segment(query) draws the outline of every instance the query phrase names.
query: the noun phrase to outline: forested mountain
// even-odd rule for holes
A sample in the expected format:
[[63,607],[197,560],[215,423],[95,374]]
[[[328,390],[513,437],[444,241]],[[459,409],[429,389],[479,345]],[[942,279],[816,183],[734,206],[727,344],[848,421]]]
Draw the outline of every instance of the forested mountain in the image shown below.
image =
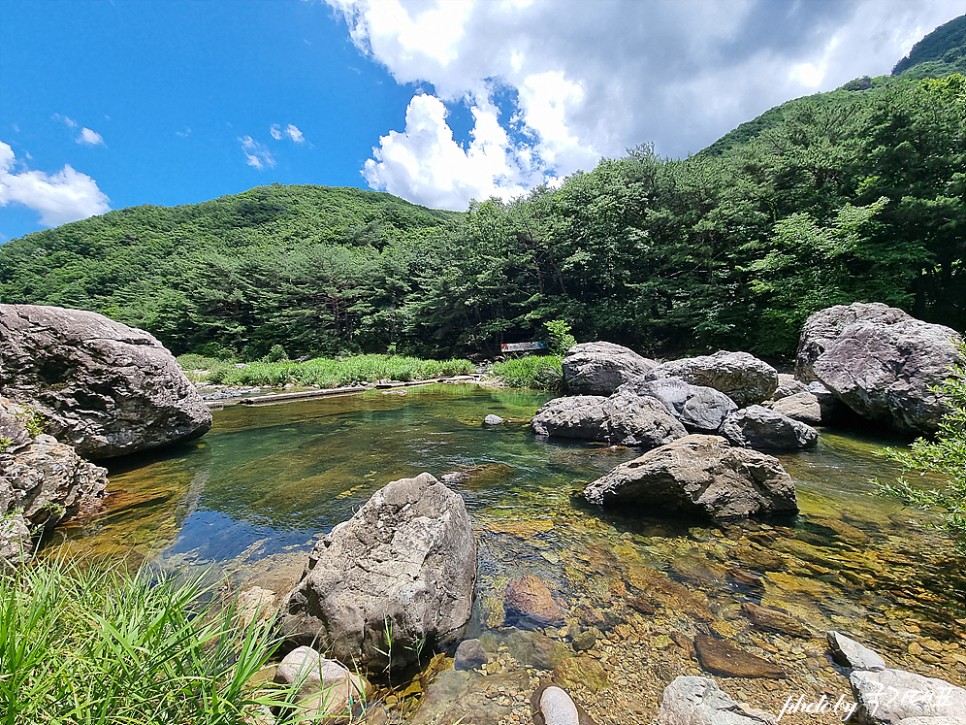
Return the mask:
[[897,63],[892,71],[893,75],[905,75],[911,77],[936,77],[956,72],[966,74],[966,14],[941,25],[914,45],[909,54]]
[[791,354],[804,316],[830,304],[873,299],[906,308],[920,317],[964,329],[966,312],[966,79],[960,74],[924,78],[963,47],[961,17],[926,37],[892,78],[858,79],[838,90],[786,103],[737,128],[701,153],[684,160],[661,159],[646,145],[571,177],[557,190],[542,188],[512,203],[485,200],[461,214],[428,211],[381,193],[318,187],[268,187],[190,207],[128,209],[17,239],[0,247],[0,301],[58,304],[93,309],[152,331],[175,350],[257,357],[278,342],[292,355],[395,349],[420,354],[492,352],[501,341],[539,337],[545,320],[565,319],[580,339],[607,338],[654,354],[736,347],[775,357]]

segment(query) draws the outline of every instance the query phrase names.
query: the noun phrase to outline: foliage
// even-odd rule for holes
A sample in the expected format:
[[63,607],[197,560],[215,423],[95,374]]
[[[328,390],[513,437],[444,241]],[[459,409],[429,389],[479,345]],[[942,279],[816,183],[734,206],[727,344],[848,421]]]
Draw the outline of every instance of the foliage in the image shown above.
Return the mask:
[[101,725],[147,723],[162,725],[232,725],[252,722],[258,708],[293,702],[295,691],[267,682],[249,683],[278,648],[269,623],[240,624],[233,607],[223,607],[212,591],[192,582],[178,584],[163,577],[154,580],[146,571],[129,573],[118,567],[93,566],[85,569],[61,560],[41,560],[21,569],[0,572],[0,724],[25,725],[41,722]]
[[244,367],[225,366],[211,371],[210,380],[215,383],[237,386],[282,386],[288,384],[327,388],[387,380],[407,381],[432,379],[473,373],[476,369],[470,361],[457,359],[439,361],[394,355],[357,355],[343,360],[320,358],[300,363],[288,361],[272,363],[264,362],[252,363]]
[[177,356],[177,361],[182,369],[185,371],[211,370],[223,364],[223,361],[217,358],[191,353]]
[[493,364],[489,372],[490,375],[508,387],[558,391],[562,389],[563,379],[560,356],[554,355],[539,356],[532,355]]
[[0,437],[0,454],[5,453],[13,444],[13,440],[7,437]]
[[274,363],[286,361],[290,358],[284,348],[281,344],[275,344],[262,359],[262,362],[270,363]]
[[[943,516],[942,528],[956,539],[961,548],[966,549],[966,364],[966,345],[961,350],[960,362],[953,368],[952,375],[935,390],[946,402],[948,409],[942,420],[937,434],[934,439],[919,438],[907,449],[886,448],[881,454],[899,465],[901,472],[896,482],[879,486],[882,492],[906,504],[928,510],[939,510]],[[939,476],[943,482],[938,485],[916,485],[913,480],[929,475]]]
[[966,73],[966,15],[962,15],[938,27],[914,45],[909,54],[895,65],[892,71],[893,75],[904,75],[915,77],[938,76],[956,72]]
[[571,326],[566,322],[562,320],[551,320],[544,323],[550,342],[550,351],[556,355],[563,355],[572,347],[576,344],[576,340],[571,333]]
[[45,432],[48,422],[44,415],[35,409],[26,405],[21,405],[17,415],[20,421],[24,426],[28,434],[31,438],[35,438]]

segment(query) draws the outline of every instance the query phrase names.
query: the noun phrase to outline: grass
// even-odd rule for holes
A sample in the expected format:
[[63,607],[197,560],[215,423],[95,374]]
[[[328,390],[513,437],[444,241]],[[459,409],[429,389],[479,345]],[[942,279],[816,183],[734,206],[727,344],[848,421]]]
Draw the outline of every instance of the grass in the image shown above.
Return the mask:
[[394,355],[358,355],[341,360],[322,358],[299,362],[286,361],[278,362],[255,362],[241,368],[223,364],[210,370],[209,379],[215,383],[237,386],[281,386],[288,384],[328,388],[384,380],[410,381],[431,379],[473,373],[476,369],[470,361],[459,359],[439,361]]
[[525,388],[553,391],[561,391],[563,378],[561,363],[562,357],[555,355],[540,356],[532,355],[494,364],[490,370],[489,375],[499,380],[508,387]]
[[257,722],[256,713],[268,707],[291,707],[299,682],[286,688],[269,682],[249,683],[275,652],[278,644],[267,622],[242,625],[233,606],[224,606],[210,589],[193,582],[177,583],[166,579],[152,580],[144,571],[129,572],[119,567],[92,566],[85,568],[57,559],[38,561],[21,569],[0,571],[0,724],[62,723],[66,725],[250,725]]

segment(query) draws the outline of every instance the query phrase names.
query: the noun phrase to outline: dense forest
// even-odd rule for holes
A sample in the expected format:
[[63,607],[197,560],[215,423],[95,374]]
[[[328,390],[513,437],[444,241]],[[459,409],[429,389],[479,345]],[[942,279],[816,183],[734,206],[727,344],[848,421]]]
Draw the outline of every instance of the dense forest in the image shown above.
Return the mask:
[[540,188],[515,202],[481,201],[462,214],[427,210],[382,193],[320,187],[271,186],[193,206],[130,208],[24,237],[0,246],[0,301],[64,305],[95,310],[153,332],[175,351],[255,359],[280,343],[290,355],[395,351],[423,355],[494,353],[500,342],[539,338],[546,320],[565,319],[579,339],[609,339],[655,355],[732,347],[779,359],[793,352],[799,328],[807,314],[831,304],[871,299],[903,307],[919,317],[964,329],[966,318],[966,36],[966,15],[941,27],[918,43],[890,77],[856,79],[835,91],[791,101],[734,130],[704,151],[684,160],[662,159],[646,144],[570,178],[558,189]]

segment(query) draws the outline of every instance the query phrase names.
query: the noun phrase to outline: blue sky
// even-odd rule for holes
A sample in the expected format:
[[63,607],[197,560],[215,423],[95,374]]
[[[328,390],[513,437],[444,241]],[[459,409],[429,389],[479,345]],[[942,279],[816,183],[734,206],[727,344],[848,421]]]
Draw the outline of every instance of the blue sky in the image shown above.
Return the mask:
[[858,75],[886,73],[920,36],[961,12],[960,0],[646,0],[421,0],[46,0],[0,0],[0,241],[63,222],[130,205],[193,203],[273,182],[343,185],[383,189],[428,206],[463,209],[471,198],[511,197],[650,140],[662,154],[681,156],[699,150],[733,126],[786,99],[833,88]]

